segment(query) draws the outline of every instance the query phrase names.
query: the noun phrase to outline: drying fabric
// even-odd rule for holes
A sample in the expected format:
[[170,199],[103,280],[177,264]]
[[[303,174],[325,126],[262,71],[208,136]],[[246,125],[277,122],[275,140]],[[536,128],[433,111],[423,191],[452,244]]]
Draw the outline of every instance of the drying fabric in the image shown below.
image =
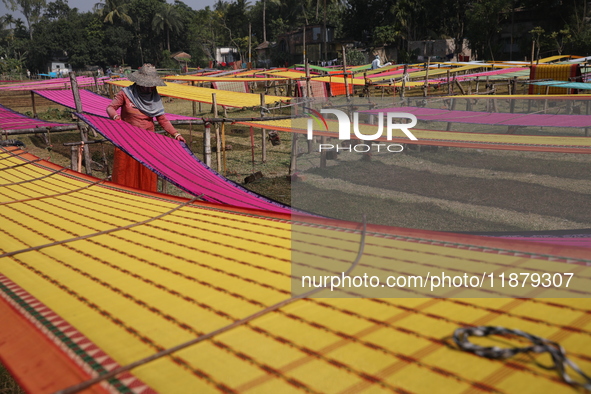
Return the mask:
[[216,81],[212,81],[212,85],[214,89],[243,93],[250,93],[247,82],[242,81],[222,82]]
[[[573,388],[561,381],[556,373],[527,358],[516,357],[506,361],[488,359],[456,349],[448,340],[456,328],[483,324],[516,328],[559,342],[578,365],[588,372],[591,365],[585,350],[590,348],[589,321],[591,306],[589,298],[536,299],[532,298],[374,298],[300,299],[222,334],[213,332],[290,297],[291,277],[290,239],[294,223],[289,216],[205,203],[186,204],[186,199],[127,190],[72,171],[50,175],[63,169],[45,161],[14,167],[34,159],[32,155],[11,158],[9,152],[0,151],[0,164],[0,255],[0,353],[3,362],[31,394],[52,392],[211,332],[212,338],[137,368],[102,385],[90,392],[140,393],[201,392],[346,392],[377,391],[407,393],[484,391],[489,392],[573,393]],[[399,275],[428,270],[434,261],[445,263],[451,275],[480,269],[479,264],[493,264],[497,269],[533,267],[546,272],[576,272],[589,290],[588,255],[571,248],[463,235],[368,225],[364,253],[392,261],[392,268],[383,274]],[[340,271],[350,267],[360,240],[359,224],[326,220],[324,230],[311,225],[307,230],[316,237],[307,250],[327,257]],[[342,237],[337,250],[322,245],[334,236]],[[351,275],[364,275],[363,259]],[[5,186],[17,179],[28,183]]]
[[564,88],[568,89],[585,90],[591,90],[591,83],[577,82],[554,81],[541,81],[537,82],[530,82],[530,84],[541,86],[547,86]]
[[540,114],[498,113],[437,109],[410,107],[393,107],[383,109],[362,111],[360,112],[371,113],[404,112],[413,114],[420,120],[444,122],[464,123],[494,125],[521,126],[550,127],[557,127],[580,128],[591,127],[591,115],[562,115]]
[[212,75],[203,76],[199,75],[198,76],[188,75],[181,76],[170,76],[162,78],[168,81],[183,81],[206,82],[253,82],[276,81],[283,81],[287,78],[271,77],[267,78],[262,75],[253,77],[244,77],[232,76],[228,77]]
[[[581,77],[581,70],[579,64],[565,64],[563,65],[533,65],[530,70],[530,81],[533,81],[546,79],[550,79],[558,81],[570,81],[573,79]],[[566,89],[555,87],[549,88],[547,92],[545,87],[541,87],[534,85],[529,85],[529,94],[563,94],[568,93]]]
[[[591,154],[591,138],[585,137],[566,137],[496,134],[439,131],[435,130],[427,130],[414,128],[410,131],[419,139],[415,141],[410,140],[400,131],[394,130],[391,142],[422,145],[450,146],[468,148],[513,150],[524,151],[579,153]],[[292,121],[288,120],[277,120],[246,122],[236,122],[244,125],[262,128],[307,134],[307,118],[300,118]],[[338,123],[334,121],[327,121],[328,131],[314,131],[314,135],[338,138]],[[359,124],[360,133],[371,135],[375,134],[378,126]],[[381,137],[379,141],[386,141],[386,137]]]
[[[320,82],[315,80],[311,80],[310,83],[311,97],[316,98],[324,98],[328,97],[326,86],[325,82]],[[307,97],[306,81],[297,81],[298,88],[300,97]]]
[[[189,86],[181,84],[166,82],[167,86],[159,86],[158,91],[161,96],[165,96],[212,104],[212,93],[216,93],[216,100],[218,105],[232,107],[259,107],[261,102],[259,94],[231,92],[222,90],[215,90],[194,86]],[[292,99],[288,97],[265,95],[265,104],[270,105],[278,102],[289,101]],[[124,87],[132,84],[132,82],[125,80],[118,80],[120,81],[110,82],[111,84]]]
[[10,109],[4,106],[0,105],[0,130],[18,130],[29,129],[44,128],[59,127],[70,126],[75,127],[75,125],[62,123],[58,123],[41,120],[28,117]]
[[[40,80],[28,82],[22,82],[11,84],[6,84],[0,85],[0,90],[17,90],[21,91],[49,89],[65,89],[63,88],[71,89],[70,78],[55,78],[57,79],[44,80]],[[94,86],[95,83],[94,78],[81,76],[76,78],[78,86]],[[97,84],[103,85],[104,81],[108,79],[108,77],[101,77],[97,79]]]
[[[112,100],[87,90],[79,90],[80,97],[82,105],[83,112],[94,115],[103,117],[107,117],[106,109]],[[72,109],[76,109],[76,107],[72,91],[68,90],[50,90],[39,91],[35,90],[34,93],[54,102]],[[169,121],[180,120],[192,120],[197,118],[186,116],[166,113],[166,116]],[[117,113],[121,113],[119,109]]]
[[82,119],[116,146],[163,178],[166,179],[180,188],[196,196],[200,196],[207,201],[247,208],[267,210],[277,212],[291,212],[289,207],[266,198],[248,190],[218,174],[203,164],[190,150],[185,144],[175,140],[131,125],[127,123],[88,115],[79,115]]

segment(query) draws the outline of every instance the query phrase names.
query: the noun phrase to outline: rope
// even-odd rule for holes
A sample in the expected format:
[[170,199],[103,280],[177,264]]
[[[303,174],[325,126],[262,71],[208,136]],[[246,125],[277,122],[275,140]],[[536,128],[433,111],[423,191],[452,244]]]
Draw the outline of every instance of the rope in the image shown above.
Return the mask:
[[[521,353],[543,353],[548,352],[553,360],[554,365],[552,369],[556,369],[559,374],[565,382],[571,385],[583,388],[587,390],[591,390],[591,377],[586,374],[573,362],[567,358],[565,350],[557,343],[519,330],[506,328],[497,326],[481,326],[477,327],[463,328],[456,329],[453,335],[454,342],[463,350],[470,352],[486,358],[497,359],[506,359]],[[495,346],[486,347],[473,344],[469,340],[470,336],[482,337],[492,335],[502,335],[506,336],[511,335],[522,337],[530,341],[533,345],[524,347],[502,348]],[[565,370],[569,367],[584,378],[584,384],[573,379]]]
[[[208,339],[242,325],[268,313],[276,310],[298,300],[309,297],[318,292],[327,288],[322,286],[297,296],[287,299],[263,309],[255,313],[228,325],[171,348],[164,350],[142,359],[124,366],[119,367],[107,373],[81,383],[56,392],[53,394],[74,394],[86,389],[97,383],[114,377],[119,374],[130,370],[188,347]],[[357,256],[349,268],[344,274],[346,276],[356,268],[363,254],[365,246],[366,228],[366,216],[364,213],[363,217],[361,237]]]

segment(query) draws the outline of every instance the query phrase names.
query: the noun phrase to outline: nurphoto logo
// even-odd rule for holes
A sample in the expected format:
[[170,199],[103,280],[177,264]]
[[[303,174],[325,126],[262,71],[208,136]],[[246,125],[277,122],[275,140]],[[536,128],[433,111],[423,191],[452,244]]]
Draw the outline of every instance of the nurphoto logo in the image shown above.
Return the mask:
[[[307,139],[311,140],[314,134],[313,125],[314,121],[322,128],[328,132],[328,124],[322,114],[332,114],[337,117],[339,130],[339,141],[351,140],[351,128],[357,139],[368,141],[376,140],[383,135],[384,127],[384,117],[386,120],[386,140],[391,141],[393,137],[393,130],[401,130],[409,139],[414,141],[418,140],[409,129],[413,127],[417,124],[417,119],[415,115],[409,113],[395,112],[382,113],[378,113],[378,122],[377,131],[373,134],[362,134],[359,128],[359,116],[358,112],[353,112],[353,122],[345,112],[335,109],[321,109],[319,112],[311,108],[304,108],[309,111],[311,117],[307,122]],[[328,150],[336,150],[338,152],[342,150],[361,152],[368,152],[372,149],[372,145],[364,144],[356,144],[352,146],[343,146],[331,144],[320,144],[319,151]],[[400,144],[376,144],[378,153],[381,147],[385,147],[388,152],[400,152],[405,148]],[[410,119],[411,123],[394,123],[394,119]]]

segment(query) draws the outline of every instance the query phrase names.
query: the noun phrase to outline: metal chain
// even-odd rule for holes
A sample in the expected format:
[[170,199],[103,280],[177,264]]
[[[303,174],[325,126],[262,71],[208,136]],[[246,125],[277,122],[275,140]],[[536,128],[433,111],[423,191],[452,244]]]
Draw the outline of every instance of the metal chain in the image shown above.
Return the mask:
[[[587,390],[591,390],[591,377],[584,373],[574,362],[567,358],[566,352],[558,343],[515,329],[509,329],[498,326],[479,326],[477,327],[459,328],[454,332],[453,337],[454,341],[462,350],[474,353],[480,356],[493,359],[506,359],[521,353],[541,353],[548,352],[553,360],[554,367],[565,382],[572,385],[581,387]],[[473,344],[469,340],[470,336],[483,337],[492,335],[502,335],[506,336],[510,335],[519,336],[531,341],[532,345],[524,347],[502,348],[495,346],[481,346]],[[565,370],[569,367],[584,378],[584,382],[580,382],[573,379]]]

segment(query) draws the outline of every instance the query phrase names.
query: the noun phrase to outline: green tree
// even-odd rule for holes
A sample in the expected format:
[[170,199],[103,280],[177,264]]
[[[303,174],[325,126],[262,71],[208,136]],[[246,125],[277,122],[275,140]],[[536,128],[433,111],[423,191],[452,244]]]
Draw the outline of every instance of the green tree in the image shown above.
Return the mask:
[[33,32],[32,25],[36,23],[39,19],[44,8],[46,4],[46,0],[2,0],[7,7],[13,11],[20,11],[24,16],[27,22],[29,29],[29,33],[31,40],[33,37]]
[[501,55],[500,33],[502,28],[502,24],[510,15],[512,0],[480,0],[470,4],[466,14],[467,18],[466,30],[466,34],[469,38],[469,43],[470,47],[479,58],[487,58],[493,61]]
[[152,22],[152,26],[154,30],[158,33],[164,30],[166,33],[166,37],[167,49],[170,53],[170,32],[172,31],[178,33],[181,31],[184,26],[181,17],[176,8],[169,4],[163,4],[160,11],[156,13]]
[[132,24],[133,22],[132,18],[128,15],[129,4],[130,6],[129,0],[102,0],[105,2],[100,2],[95,4],[94,9],[97,14],[105,20],[102,21],[113,24],[115,19],[117,19],[129,24]]

